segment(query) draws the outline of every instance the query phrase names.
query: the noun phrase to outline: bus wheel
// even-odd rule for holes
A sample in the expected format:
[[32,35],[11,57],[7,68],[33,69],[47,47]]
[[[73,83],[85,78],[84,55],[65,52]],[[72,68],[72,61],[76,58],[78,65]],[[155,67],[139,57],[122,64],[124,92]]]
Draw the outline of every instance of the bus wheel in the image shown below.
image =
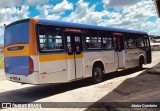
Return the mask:
[[140,58],[139,63],[139,64],[138,68],[141,69],[143,68],[144,59],[142,58]]
[[97,65],[93,67],[92,76],[92,82],[97,83],[104,81],[103,80],[104,72],[103,68]]

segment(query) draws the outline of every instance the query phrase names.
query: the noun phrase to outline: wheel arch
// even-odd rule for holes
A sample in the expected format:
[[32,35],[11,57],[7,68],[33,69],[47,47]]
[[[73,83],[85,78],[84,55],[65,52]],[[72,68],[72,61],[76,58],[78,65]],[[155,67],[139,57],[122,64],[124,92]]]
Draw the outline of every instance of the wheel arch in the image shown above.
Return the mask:
[[101,65],[105,73],[105,65],[103,61],[104,60],[98,59],[96,61],[95,59],[92,63],[92,72],[93,70],[94,65]]
[[142,54],[140,54],[139,57],[139,62],[142,58],[143,62],[144,65],[146,63],[145,58],[146,57]]

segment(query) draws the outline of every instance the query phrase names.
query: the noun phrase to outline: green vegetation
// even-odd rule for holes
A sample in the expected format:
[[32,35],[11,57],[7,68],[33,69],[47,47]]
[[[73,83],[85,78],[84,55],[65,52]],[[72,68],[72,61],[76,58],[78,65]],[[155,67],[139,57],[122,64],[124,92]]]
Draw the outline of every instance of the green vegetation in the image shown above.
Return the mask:
[[4,67],[3,56],[0,56],[0,69],[3,69]]

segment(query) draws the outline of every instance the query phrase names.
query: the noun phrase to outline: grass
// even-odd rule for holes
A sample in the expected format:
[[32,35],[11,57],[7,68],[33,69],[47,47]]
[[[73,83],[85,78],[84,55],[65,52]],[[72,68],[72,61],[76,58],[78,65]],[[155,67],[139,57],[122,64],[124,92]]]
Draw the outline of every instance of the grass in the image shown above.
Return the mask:
[[4,67],[3,56],[0,56],[0,69],[3,69]]

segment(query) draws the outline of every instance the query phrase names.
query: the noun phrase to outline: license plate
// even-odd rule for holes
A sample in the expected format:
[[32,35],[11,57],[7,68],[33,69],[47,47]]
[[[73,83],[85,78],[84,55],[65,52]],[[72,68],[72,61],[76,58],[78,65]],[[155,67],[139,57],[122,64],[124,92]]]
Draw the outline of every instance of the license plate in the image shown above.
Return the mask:
[[13,77],[12,79],[16,81],[20,80],[17,78],[19,77]]

